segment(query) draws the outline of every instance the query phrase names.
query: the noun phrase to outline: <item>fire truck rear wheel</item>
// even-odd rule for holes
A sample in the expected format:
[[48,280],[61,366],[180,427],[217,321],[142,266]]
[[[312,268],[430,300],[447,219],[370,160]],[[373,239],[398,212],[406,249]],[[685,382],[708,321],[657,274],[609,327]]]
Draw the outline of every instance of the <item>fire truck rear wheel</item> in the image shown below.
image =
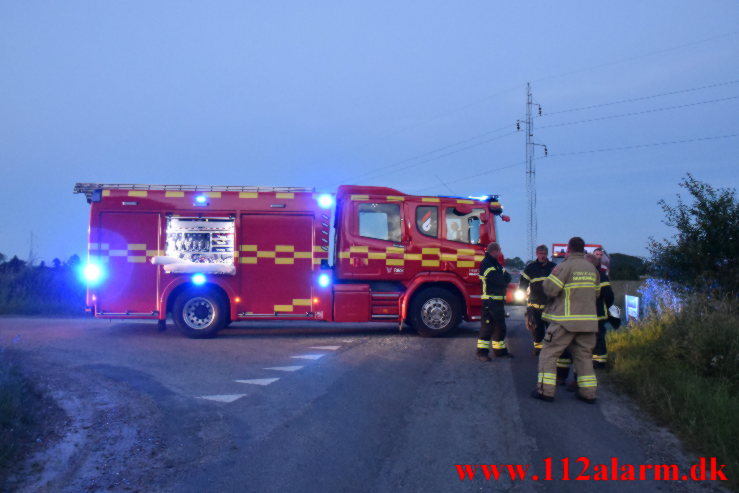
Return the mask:
[[226,305],[219,294],[212,290],[204,289],[191,289],[183,292],[176,298],[173,308],[173,318],[178,329],[185,335],[191,338],[207,338],[214,337],[218,331],[226,326],[228,321],[228,315]]
[[425,337],[436,337],[446,335],[455,330],[461,321],[461,303],[455,295],[443,288],[429,288],[417,294],[412,301],[410,313],[411,324],[418,334]]

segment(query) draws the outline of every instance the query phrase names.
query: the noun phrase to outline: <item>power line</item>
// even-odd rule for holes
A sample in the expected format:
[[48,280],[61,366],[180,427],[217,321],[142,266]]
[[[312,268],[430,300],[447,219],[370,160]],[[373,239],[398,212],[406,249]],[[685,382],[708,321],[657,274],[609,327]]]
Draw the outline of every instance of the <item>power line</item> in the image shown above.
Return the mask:
[[[448,185],[464,181],[481,176],[489,174],[493,172],[512,168],[518,166],[526,164],[526,160],[496,168],[487,170],[470,175],[465,176],[451,181],[447,181],[446,184]],[[437,186],[432,186],[414,190],[417,192],[434,189]]]
[[427,152],[385,165],[373,169],[359,175],[357,175],[357,179],[363,178],[369,175],[373,175],[386,169],[392,168],[399,165],[414,161],[417,159],[432,155],[438,152],[477,140],[478,139],[498,132],[507,128],[511,127],[511,123],[504,126],[490,131],[484,132],[473,137],[437,148]]
[[658,50],[618,60],[616,60],[571,71],[542,77],[531,82],[538,82],[544,80],[563,77],[618,64],[624,63],[642,58],[661,54],[704,43],[720,39],[737,35],[739,31],[733,31],[727,33],[679,45]]
[[550,158],[583,154],[606,152],[642,148],[662,146],[705,141],[737,137],[739,134],[736,133],[717,136],[703,137],[662,142],[645,144],[639,144],[635,145],[606,148],[578,151],[550,154]]
[[732,96],[730,97],[685,104],[640,111],[587,119],[563,123],[546,125],[537,128],[541,129],[559,127],[597,121],[634,116],[683,108],[712,103],[722,102],[739,98],[739,96]]
[[402,171],[439,159],[476,147],[516,134],[517,130],[512,132],[484,140],[480,142],[463,147],[459,149],[436,156],[405,166],[384,172],[384,175],[391,174]]
[[681,94],[701,90],[735,84],[739,83],[739,79],[726,82],[718,83],[710,85],[674,91],[647,96],[632,98],[609,102],[561,110],[552,112],[547,112],[541,115],[545,117],[558,114],[585,110],[607,106],[653,99],[659,97]]
[[[643,144],[586,150],[549,154],[548,158],[594,153],[618,151],[624,150],[654,147],[706,141],[739,137],[739,133],[724,135],[694,138]],[[526,160],[497,168],[486,170],[473,174],[458,178],[458,179],[446,182],[447,185],[452,184],[486,175],[494,172],[526,164]],[[432,186],[414,190],[419,192],[436,188],[436,186]]]
[[[618,60],[616,60],[571,71],[542,77],[532,80],[536,82],[552,78],[557,78],[584,72],[616,64],[624,63],[646,57],[669,52],[696,45],[732,36],[739,34],[739,30],[682,44]],[[393,133],[401,133],[436,120],[440,118],[467,108],[476,106],[481,103],[489,100],[499,95],[519,88],[523,84],[518,84],[463,105],[440,113],[432,117],[416,123],[407,126]],[[360,149],[365,148],[371,144],[364,144]],[[578,109],[566,110],[569,111],[575,111]],[[608,104],[617,104],[615,103],[605,103]]]

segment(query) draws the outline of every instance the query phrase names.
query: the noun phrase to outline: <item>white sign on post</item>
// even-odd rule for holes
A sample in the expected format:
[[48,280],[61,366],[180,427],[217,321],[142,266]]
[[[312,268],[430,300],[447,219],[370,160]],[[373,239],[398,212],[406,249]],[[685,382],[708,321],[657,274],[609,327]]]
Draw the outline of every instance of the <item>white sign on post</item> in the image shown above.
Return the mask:
[[635,296],[625,295],[625,304],[627,319],[631,318],[638,319],[639,317],[639,297]]

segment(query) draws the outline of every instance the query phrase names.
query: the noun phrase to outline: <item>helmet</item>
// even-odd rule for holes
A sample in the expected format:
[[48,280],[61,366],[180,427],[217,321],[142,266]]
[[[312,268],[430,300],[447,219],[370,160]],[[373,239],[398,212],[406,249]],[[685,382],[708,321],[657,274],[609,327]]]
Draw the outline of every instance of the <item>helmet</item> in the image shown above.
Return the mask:
[[613,305],[607,310],[609,311],[609,315],[610,317],[620,319],[621,317],[621,313],[620,309],[617,305]]

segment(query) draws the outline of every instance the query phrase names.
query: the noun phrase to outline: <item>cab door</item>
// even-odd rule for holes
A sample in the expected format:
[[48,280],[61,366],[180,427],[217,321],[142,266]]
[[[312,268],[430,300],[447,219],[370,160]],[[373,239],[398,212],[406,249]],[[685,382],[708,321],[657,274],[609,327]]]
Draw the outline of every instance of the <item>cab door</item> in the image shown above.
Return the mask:
[[244,308],[240,316],[287,317],[306,317],[312,313],[313,251],[313,217],[308,215],[270,214],[242,214],[239,246],[239,259],[241,304]]
[[360,201],[351,200],[343,205],[341,223],[343,230],[337,246],[337,273],[341,279],[387,280],[401,280],[406,278],[406,242],[403,224],[403,203],[399,201],[386,201],[367,199]]

